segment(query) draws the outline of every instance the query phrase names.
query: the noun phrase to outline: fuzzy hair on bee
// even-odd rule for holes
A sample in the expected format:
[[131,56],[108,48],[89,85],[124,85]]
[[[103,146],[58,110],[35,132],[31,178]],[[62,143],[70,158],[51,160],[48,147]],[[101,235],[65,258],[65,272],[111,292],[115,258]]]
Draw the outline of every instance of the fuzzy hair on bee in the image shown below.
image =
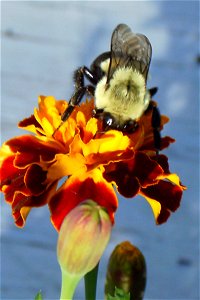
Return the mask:
[[134,70],[130,67],[124,67],[117,69],[109,83],[110,84],[106,84],[107,79],[106,75],[100,80],[97,86],[95,91],[95,95],[96,107],[110,113],[117,118],[118,118],[119,122],[123,122],[128,119],[132,119],[136,120],[142,115],[149,105],[150,99],[149,93],[146,90],[146,86],[144,77],[136,70]]

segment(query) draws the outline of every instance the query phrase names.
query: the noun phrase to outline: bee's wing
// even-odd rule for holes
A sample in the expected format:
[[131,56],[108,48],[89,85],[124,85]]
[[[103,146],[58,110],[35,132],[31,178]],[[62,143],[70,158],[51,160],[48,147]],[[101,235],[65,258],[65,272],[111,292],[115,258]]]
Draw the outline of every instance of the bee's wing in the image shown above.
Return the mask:
[[109,70],[107,80],[108,84],[111,79],[116,68],[129,67],[137,70],[147,79],[148,72],[151,59],[152,52],[152,48],[150,43],[147,37],[141,34],[134,34],[131,30],[127,25],[123,24],[119,24],[113,32],[111,40],[111,56]]

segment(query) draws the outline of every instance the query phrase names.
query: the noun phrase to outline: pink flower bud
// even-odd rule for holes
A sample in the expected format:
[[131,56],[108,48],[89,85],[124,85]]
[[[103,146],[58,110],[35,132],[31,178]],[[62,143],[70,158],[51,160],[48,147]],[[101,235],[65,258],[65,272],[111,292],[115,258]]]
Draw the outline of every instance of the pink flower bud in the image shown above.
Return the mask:
[[65,218],[61,226],[58,239],[57,252],[58,260],[62,270],[63,271],[74,276],[79,276],[81,278],[95,267],[99,261],[106,247],[109,240],[112,226],[109,216],[104,208],[100,206],[95,202],[91,200],[88,200],[83,202],[72,210]]

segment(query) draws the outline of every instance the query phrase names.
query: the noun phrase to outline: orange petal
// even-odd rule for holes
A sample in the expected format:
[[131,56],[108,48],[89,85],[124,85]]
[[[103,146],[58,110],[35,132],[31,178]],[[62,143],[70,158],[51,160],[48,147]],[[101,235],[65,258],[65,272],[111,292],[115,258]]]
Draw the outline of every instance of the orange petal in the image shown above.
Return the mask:
[[47,181],[53,181],[69,175],[76,174],[84,172],[87,168],[85,164],[85,158],[79,153],[74,153],[70,155],[64,154],[57,154],[55,157],[55,163],[54,163],[48,168]]
[[41,126],[46,136],[51,137],[52,137],[53,134],[56,128],[60,125],[61,121],[61,113],[66,109],[67,105],[66,101],[62,100],[57,101],[53,96],[49,96],[45,97],[46,96],[41,96],[38,98],[38,102],[39,108],[34,110],[34,115],[37,121]]
[[85,127],[84,129],[83,127],[83,134],[81,131],[81,135],[83,143],[86,144],[93,138],[94,138],[95,134],[97,133],[98,127],[98,120],[95,118],[90,118]]
[[130,140],[125,134],[124,136],[122,132],[114,130],[109,130],[109,131],[105,133],[99,138],[91,140],[89,143],[85,144],[82,145],[83,152],[84,156],[88,156],[90,153],[95,154],[112,153],[116,151],[118,152],[126,150],[130,144]]

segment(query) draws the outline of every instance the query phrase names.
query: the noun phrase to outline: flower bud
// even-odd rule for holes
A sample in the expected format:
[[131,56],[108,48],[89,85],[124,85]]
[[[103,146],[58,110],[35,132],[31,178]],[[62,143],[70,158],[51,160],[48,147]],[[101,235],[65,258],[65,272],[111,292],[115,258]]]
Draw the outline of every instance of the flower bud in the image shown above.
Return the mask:
[[126,241],[116,246],[110,257],[107,270],[105,289],[105,294],[108,295],[114,296],[115,288],[116,287],[123,290],[125,292],[130,294],[130,300],[139,300],[143,299],[144,292],[146,283],[146,266],[144,257],[138,248],[134,246],[127,241]]
[[109,240],[112,226],[109,216],[103,207],[100,206],[95,202],[91,200],[87,200],[74,208],[65,218],[61,226],[58,239],[57,252],[58,260],[62,270],[74,276],[79,276],[81,278],[95,267],[99,261],[104,251]]

